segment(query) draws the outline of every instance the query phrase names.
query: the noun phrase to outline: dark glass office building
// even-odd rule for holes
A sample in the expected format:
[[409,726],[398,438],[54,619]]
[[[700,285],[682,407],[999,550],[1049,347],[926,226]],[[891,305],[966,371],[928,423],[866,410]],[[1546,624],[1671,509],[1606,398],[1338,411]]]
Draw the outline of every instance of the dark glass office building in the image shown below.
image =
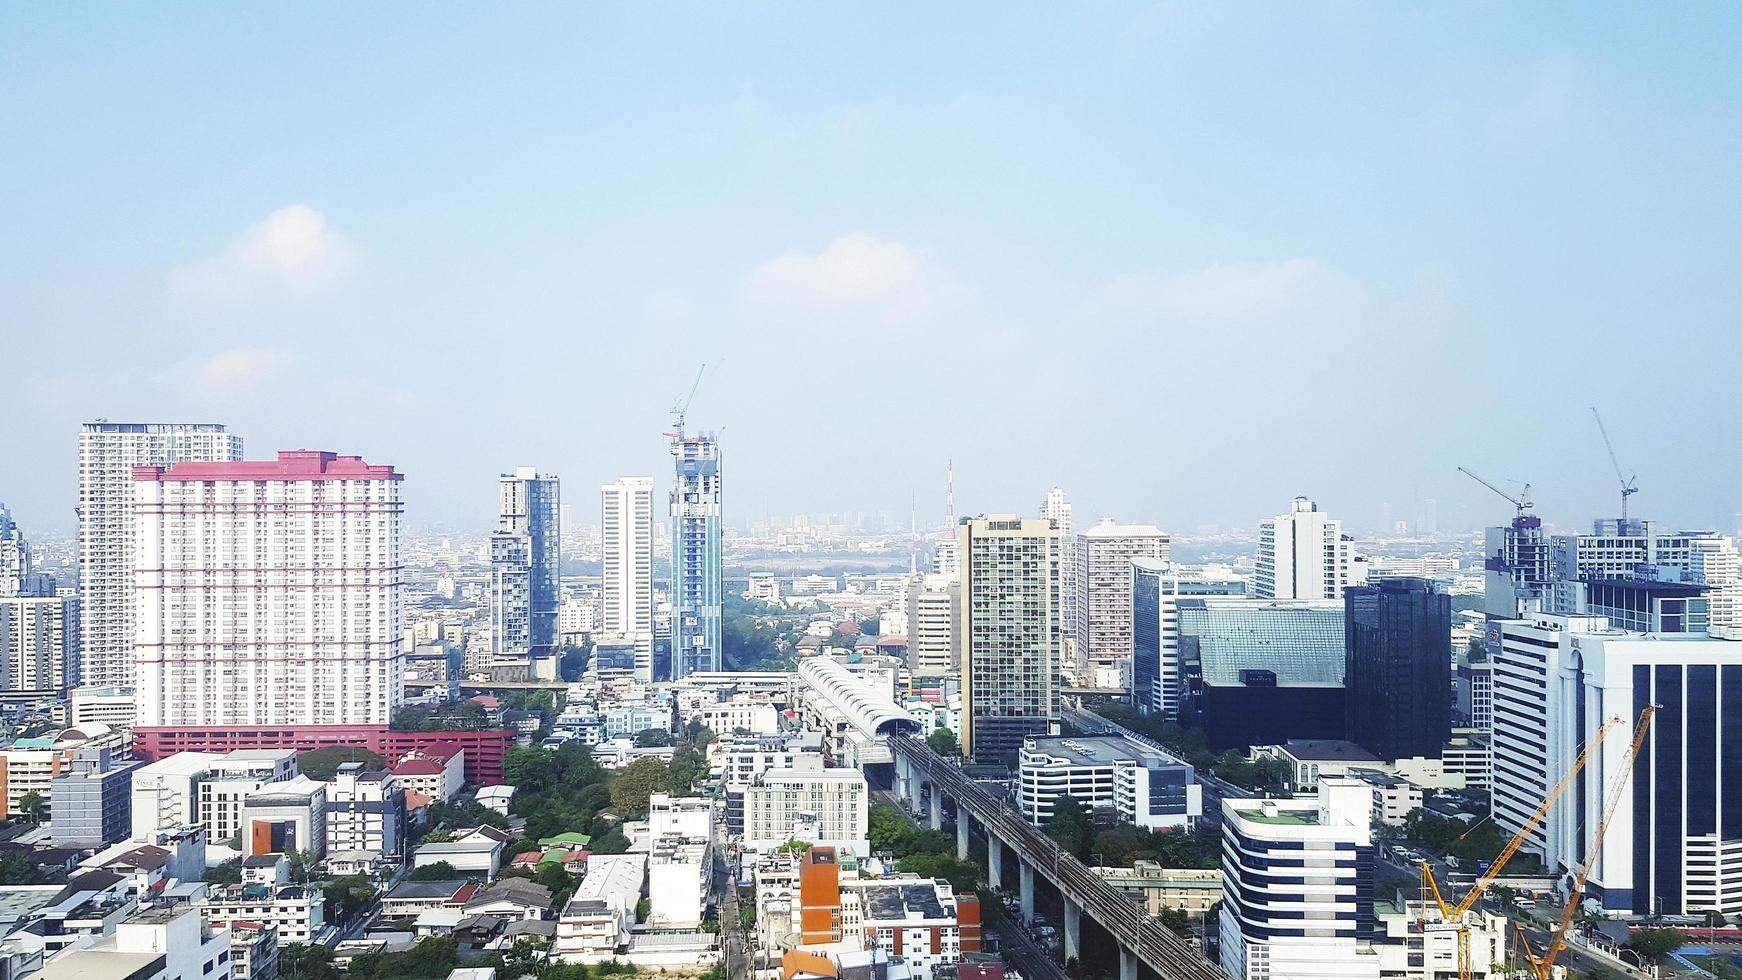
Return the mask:
[[1345,590],[1345,703],[1347,738],[1384,760],[1423,756],[1438,758],[1450,736],[1451,695],[1450,597],[1423,578],[1392,578]]

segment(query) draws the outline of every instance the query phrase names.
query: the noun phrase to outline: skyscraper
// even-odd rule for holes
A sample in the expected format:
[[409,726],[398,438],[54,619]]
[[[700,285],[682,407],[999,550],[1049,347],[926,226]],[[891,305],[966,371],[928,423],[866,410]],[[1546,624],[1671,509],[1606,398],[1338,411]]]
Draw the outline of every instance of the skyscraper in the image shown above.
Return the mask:
[[625,477],[601,487],[602,505],[602,633],[617,635],[634,644],[637,678],[644,681],[653,681],[653,641],[652,526],[654,479],[650,477]]
[[217,423],[117,423],[100,420],[82,424],[79,443],[79,477],[78,538],[82,611],[82,685],[133,688],[133,606],[132,589],[134,536],[131,517],[134,466],[169,467],[181,462],[218,462],[242,459],[242,440]]
[[0,501],[0,598],[34,594],[32,564],[29,546],[22,532],[17,526],[5,504]]
[[1342,533],[1341,522],[1330,518],[1308,497],[1296,497],[1291,503],[1290,512],[1262,522],[1254,582],[1254,596],[1261,598],[1298,599],[1340,599],[1350,579],[1353,543]]
[[1386,760],[1420,757],[1438,758],[1450,735],[1451,674],[1450,597],[1423,578],[1391,578],[1345,591],[1345,704],[1348,739]]
[[1073,508],[1062,488],[1054,487],[1046,494],[1041,511],[1041,517],[1052,521],[1059,534],[1059,560],[1058,565],[1060,608],[1064,617],[1063,628],[1066,640],[1078,648],[1072,650],[1069,662],[1079,664],[1086,663],[1086,652],[1082,649],[1077,624],[1079,570],[1077,553],[1078,539],[1074,531]]
[[1140,558],[1131,560],[1132,703],[1143,713],[1159,713],[1170,718],[1178,717],[1184,686],[1180,649],[1179,601],[1185,597],[1244,596],[1246,582],[1230,573],[1221,575],[1179,568],[1166,559]]
[[670,442],[675,464],[675,482],[669,498],[672,524],[672,600],[673,606],[671,675],[674,680],[699,671],[718,671],[722,668],[721,623],[722,472],[718,441],[713,433],[679,434]]
[[286,451],[271,461],[183,462],[171,467],[140,467],[134,471],[137,710],[142,727],[385,724],[404,697],[404,633],[401,476],[393,468],[327,452]]
[[1075,577],[1076,603],[1064,606],[1072,612],[1076,658],[1080,667],[1112,664],[1132,654],[1132,559],[1169,559],[1169,537],[1152,525],[1122,525],[1106,519],[1076,536],[1075,557],[1077,568]]
[[500,504],[498,522],[490,541],[491,571],[492,659],[499,663],[530,661],[535,671],[554,678],[554,649],[556,644],[560,570],[559,481],[555,476],[540,476],[536,468],[522,467],[500,477]]
[[994,762],[1013,759],[1027,736],[1049,734],[1056,728],[1061,677],[1062,619],[1058,572],[1058,533],[1051,520],[1002,515],[963,519],[958,537],[962,569],[960,625],[963,639],[963,698],[966,717],[962,735],[964,753],[979,761]]

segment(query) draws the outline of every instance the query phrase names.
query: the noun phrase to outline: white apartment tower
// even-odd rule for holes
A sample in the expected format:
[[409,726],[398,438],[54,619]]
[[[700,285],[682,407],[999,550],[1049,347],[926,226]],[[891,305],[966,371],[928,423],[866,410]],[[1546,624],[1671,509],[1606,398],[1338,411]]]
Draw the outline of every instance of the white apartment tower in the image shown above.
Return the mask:
[[1289,512],[1263,522],[1260,529],[1260,539],[1254,579],[1254,596],[1261,598],[1292,599],[1340,599],[1351,578],[1352,542],[1343,535],[1341,521],[1332,519],[1309,498],[1297,496],[1291,503]]
[[1075,551],[1076,570],[1076,604],[1065,608],[1073,610],[1078,664],[1110,664],[1132,655],[1132,588],[1134,559],[1170,559],[1169,537],[1152,525],[1122,525],[1106,519],[1077,535]]
[[242,459],[242,437],[228,433],[223,425],[200,423],[119,423],[99,420],[82,424],[79,442],[78,553],[82,599],[82,685],[106,687],[131,687],[133,683],[133,613],[132,588],[134,535],[131,520],[134,466],[169,467],[181,462],[218,462]]
[[1062,607],[1073,620],[1066,624],[1067,637],[1076,638],[1074,617],[1077,603],[1079,573],[1076,555],[1077,537],[1074,532],[1073,507],[1063,489],[1055,487],[1047,492],[1041,511],[1042,517],[1053,521],[1059,535],[1058,591]]
[[146,726],[385,724],[403,697],[404,633],[401,475],[392,468],[326,452],[286,451],[270,462],[182,462],[172,467],[141,467],[134,471],[136,698],[139,724]]
[[653,681],[653,588],[652,577],[654,480],[650,477],[625,477],[602,487],[602,569],[603,589],[602,632],[623,637],[634,644],[636,678],[644,682]]

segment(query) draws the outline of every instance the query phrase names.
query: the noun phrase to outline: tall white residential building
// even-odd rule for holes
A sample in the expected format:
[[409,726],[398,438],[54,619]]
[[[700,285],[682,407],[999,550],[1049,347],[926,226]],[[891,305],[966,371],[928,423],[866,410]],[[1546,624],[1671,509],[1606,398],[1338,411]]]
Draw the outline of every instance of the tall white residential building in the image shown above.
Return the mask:
[[1262,522],[1252,593],[1259,598],[1299,599],[1340,599],[1350,582],[1353,554],[1352,541],[1343,535],[1341,522],[1331,518],[1308,497],[1296,497],[1291,503],[1289,512]]
[[131,687],[134,682],[134,647],[132,583],[135,539],[131,517],[133,502],[133,468],[140,466],[168,467],[181,462],[233,461],[242,459],[242,437],[228,433],[223,425],[198,423],[116,423],[101,420],[82,424],[79,442],[78,554],[82,602],[82,685]]
[[490,595],[492,658],[499,662],[530,660],[545,675],[553,676],[560,598],[560,484],[555,476],[541,476],[535,468],[521,467],[499,478],[499,520],[490,540]]
[[136,694],[139,724],[149,726],[342,724],[386,724],[403,698],[404,634],[401,476],[393,468],[327,452],[285,451],[274,461],[189,463],[135,470]]
[[77,596],[0,596],[0,683],[6,690],[23,691],[31,690],[61,692],[76,684],[80,673],[80,625],[81,599]]
[[652,578],[654,479],[650,477],[625,477],[601,487],[602,505],[602,583],[603,587],[602,632],[617,635],[634,644],[636,677],[645,683],[653,680],[653,583]]
[[1371,946],[1373,915],[1372,787],[1359,780],[1341,777],[1320,779],[1317,796],[1282,800],[1230,799],[1223,801],[1223,904],[1220,919],[1221,969],[1235,980],[1375,980],[1379,975],[1379,958]]
[[910,669],[915,676],[935,676],[949,673],[959,667],[959,582],[943,575],[928,574],[913,583],[907,598],[908,640],[908,661]]
[[1070,618],[1064,625],[1068,640],[1080,647],[1074,653],[1079,660],[1085,657],[1077,631],[1076,621],[1080,573],[1077,554],[1078,538],[1074,530],[1073,507],[1062,488],[1053,487],[1046,495],[1041,510],[1041,516],[1054,522],[1059,534],[1058,591],[1061,607]]
[[1075,655],[1079,665],[1105,665],[1132,655],[1132,560],[1137,559],[1170,559],[1169,537],[1153,525],[1120,525],[1109,519],[1105,520],[1077,535],[1075,547],[1075,576],[1076,604],[1064,607],[1074,610]]

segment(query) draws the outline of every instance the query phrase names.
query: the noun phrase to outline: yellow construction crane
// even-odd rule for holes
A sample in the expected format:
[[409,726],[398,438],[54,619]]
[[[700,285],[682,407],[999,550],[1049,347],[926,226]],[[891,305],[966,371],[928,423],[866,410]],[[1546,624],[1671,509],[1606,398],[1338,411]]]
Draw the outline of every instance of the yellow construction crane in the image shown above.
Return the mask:
[[[1584,749],[1538,807],[1492,862],[1486,872],[1478,878],[1462,901],[1454,907],[1448,905],[1433,875],[1430,861],[1422,861],[1423,905],[1425,909],[1426,895],[1430,892],[1441,913],[1440,930],[1456,930],[1460,980],[1473,980],[1470,952],[1470,929],[1467,916],[1490,886],[1586,766],[1598,753],[1612,727],[1625,723],[1623,718],[1615,715],[1602,723]],[[1418,927],[1425,933],[1431,925],[1418,918]]]
[[1588,847],[1583,863],[1575,875],[1573,885],[1559,922],[1542,957],[1537,958],[1526,941],[1520,936],[1522,946],[1538,980],[1551,980],[1554,964],[1560,952],[1566,948],[1565,939],[1584,894],[1594,864],[1602,848],[1608,827],[1622,799],[1624,788],[1645,739],[1657,706],[1652,704],[1642,710],[1628,753],[1622,761],[1619,776],[1610,788],[1601,819]]

